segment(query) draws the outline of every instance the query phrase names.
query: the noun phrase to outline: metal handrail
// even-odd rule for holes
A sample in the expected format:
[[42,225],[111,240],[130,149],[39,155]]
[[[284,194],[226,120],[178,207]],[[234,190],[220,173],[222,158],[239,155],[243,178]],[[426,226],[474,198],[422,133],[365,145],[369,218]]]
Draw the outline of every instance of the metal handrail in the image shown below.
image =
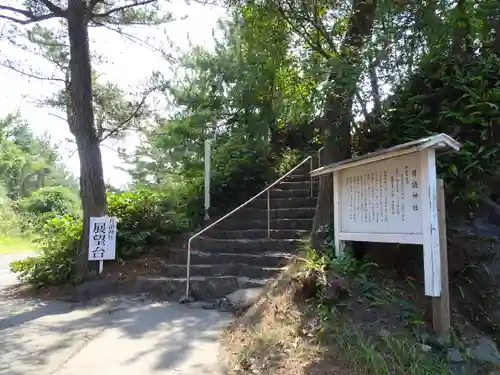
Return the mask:
[[[281,182],[292,173],[308,161],[310,161],[310,170],[312,171],[313,167],[312,160],[312,156],[308,156],[297,165],[289,171],[259,193],[228,213],[224,216],[195,234],[189,238],[188,242],[187,255],[186,285],[186,292],[185,297],[187,301],[189,299],[190,283],[191,250],[191,241],[233,214],[253,201],[267,191],[267,205],[268,227],[268,238],[270,238],[270,189],[272,188]],[[311,178],[311,197],[313,196],[312,177]]]
[[318,164],[318,168],[321,167],[321,153],[324,149],[324,146],[320,148],[317,152]]

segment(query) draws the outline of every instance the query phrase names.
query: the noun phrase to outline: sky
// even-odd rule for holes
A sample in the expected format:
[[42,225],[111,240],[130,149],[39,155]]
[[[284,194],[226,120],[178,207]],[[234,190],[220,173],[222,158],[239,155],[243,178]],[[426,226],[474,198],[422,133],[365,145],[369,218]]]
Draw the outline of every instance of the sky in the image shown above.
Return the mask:
[[[66,122],[56,116],[65,116],[51,108],[38,106],[35,102],[55,92],[61,87],[51,81],[34,79],[0,66],[0,117],[19,111],[23,118],[29,122],[32,129],[38,134],[48,133],[54,143],[59,146],[59,151],[65,164],[75,176],[79,176],[79,161],[75,144],[66,140],[73,139]],[[160,71],[167,75],[172,69],[171,63],[165,60],[159,52],[148,46],[130,41],[116,33],[109,31],[92,29],[90,37],[92,50],[106,56],[106,62],[93,66],[105,79],[111,81],[130,94],[139,95],[144,89],[147,79],[153,71]],[[173,0],[168,7],[177,20],[165,25],[127,29],[127,31],[143,40],[147,40],[149,45],[156,47],[165,46],[166,35],[174,45],[184,51],[189,51],[191,43],[209,48],[213,48],[213,31],[216,27],[217,20],[225,15],[225,8],[192,3],[188,5],[182,0]],[[101,146],[105,181],[116,187],[125,186],[130,180],[130,176],[125,172],[118,170],[117,167],[124,166],[114,149],[120,146],[132,152],[137,143],[137,137],[130,137],[120,144],[110,141]],[[37,73],[47,77],[53,76],[58,73],[53,71],[51,65],[33,55],[5,41],[0,40],[0,61],[8,60],[17,62],[17,66],[34,68]],[[0,30],[5,31],[9,25],[0,20]],[[183,15],[187,19],[180,20]],[[48,22],[44,26],[51,26]]]

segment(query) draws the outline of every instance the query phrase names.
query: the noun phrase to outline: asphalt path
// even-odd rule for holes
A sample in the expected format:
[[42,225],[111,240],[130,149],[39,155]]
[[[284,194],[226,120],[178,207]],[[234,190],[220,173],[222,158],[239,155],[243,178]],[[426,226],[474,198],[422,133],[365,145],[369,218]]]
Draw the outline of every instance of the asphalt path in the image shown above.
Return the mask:
[[144,296],[112,296],[91,301],[83,305],[36,299],[13,299],[2,295],[2,290],[17,283],[17,278],[9,270],[10,261],[32,255],[18,253],[14,255],[0,254],[0,375],[87,375],[93,372],[104,375],[201,375],[221,375],[225,373],[219,359],[220,339],[223,328],[231,322],[231,316],[220,312],[204,310],[171,303],[161,303],[153,301]]

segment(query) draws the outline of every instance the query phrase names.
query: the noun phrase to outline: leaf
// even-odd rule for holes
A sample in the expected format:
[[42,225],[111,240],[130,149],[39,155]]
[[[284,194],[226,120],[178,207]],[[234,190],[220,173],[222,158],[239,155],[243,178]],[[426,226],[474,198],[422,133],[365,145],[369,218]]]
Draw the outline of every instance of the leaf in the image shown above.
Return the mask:
[[450,164],[450,168],[452,172],[455,176],[458,176],[458,170],[456,166],[457,165],[452,164],[451,166]]

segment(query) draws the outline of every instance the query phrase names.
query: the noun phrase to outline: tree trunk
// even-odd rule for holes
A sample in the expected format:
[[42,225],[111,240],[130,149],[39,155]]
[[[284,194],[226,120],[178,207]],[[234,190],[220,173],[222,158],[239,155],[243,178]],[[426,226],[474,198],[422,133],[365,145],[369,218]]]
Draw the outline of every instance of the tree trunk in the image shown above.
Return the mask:
[[86,2],[82,0],[68,0],[68,32],[70,44],[70,91],[72,119],[69,123],[70,129],[76,140],[80,162],[80,192],[83,209],[83,234],[78,262],[78,268],[81,277],[85,277],[88,271],[87,263],[88,255],[89,221],[90,216],[102,216],[106,214],[106,197],[101,154],[99,146],[99,142],[94,125],[94,118],[92,102],[92,85],[88,30],[86,16]]
[[491,47],[493,52],[498,56],[500,57],[500,19],[495,19],[494,23],[493,24],[494,36]]
[[[350,19],[348,29],[343,41],[338,59],[337,68],[330,73],[329,80],[332,85],[327,98],[324,117],[320,127],[325,148],[323,153],[322,160],[323,165],[349,158],[351,154],[351,136],[352,106],[361,70],[362,51],[366,40],[372,32],[376,8],[376,0],[353,0],[353,12]],[[315,218],[313,225],[312,246],[316,248],[320,247],[326,234],[321,231],[322,227],[331,225],[333,221],[333,181],[331,175],[321,177]]]

